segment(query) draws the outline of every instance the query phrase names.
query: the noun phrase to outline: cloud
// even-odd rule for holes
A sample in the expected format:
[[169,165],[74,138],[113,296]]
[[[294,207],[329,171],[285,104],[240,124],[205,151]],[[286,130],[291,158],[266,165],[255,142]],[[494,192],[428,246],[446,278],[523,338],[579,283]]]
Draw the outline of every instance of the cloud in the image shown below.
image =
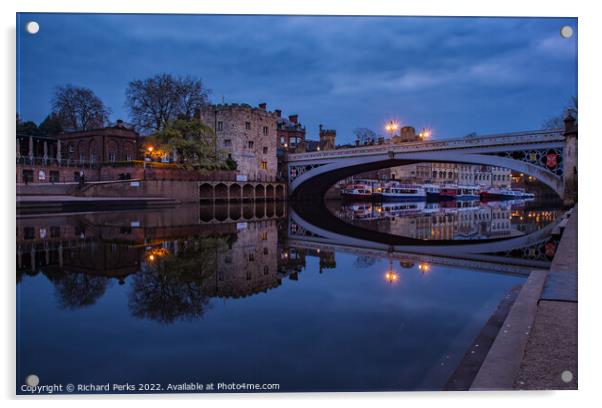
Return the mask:
[[[127,117],[123,107],[125,87],[129,81],[162,72],[200,76],[212,91],[215,101],[259,103],[265,101],[286,111],[295,111],[311,132],[322,122],[337,129],[342,141],[348,141],[355,126],[379,128],[389,115],[398,114],[418,126],[427,121],[438,129],[443,136],[496,130],[521,130],[540,125],[541,119],[557,113],[569,96],[576,94],[576,81],[566,84],[566,78],[576,78],[576,39],[562,40],[558,28],[564,24],[576,25],[575,19],[363,17],[138,15],[40,14],[27,16],[41,20],[42,31],[34,38],[20,35],[20,109],[23,116],[39,121],[46,115],[53,87],[66,82],[87,86],[95,90],[113,109],[115,117]],[[472,123],[459,123],[454,116],[461,111],[472,113]],[[521,98],[524,107],[516,106],[515,98]]]

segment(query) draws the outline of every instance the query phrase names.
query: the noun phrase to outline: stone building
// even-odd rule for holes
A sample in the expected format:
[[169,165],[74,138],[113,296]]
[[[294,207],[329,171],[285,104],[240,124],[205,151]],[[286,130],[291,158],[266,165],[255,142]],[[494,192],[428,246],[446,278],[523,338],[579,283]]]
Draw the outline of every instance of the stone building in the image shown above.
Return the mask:
[[336,146],[336,130],[332,129],[325,129],[320,123],[319,128],[319,132],[320,150],[334,150]]
[[297,146],[302,145],[305,141],[306,128],[299,123],[297,114],[289,115],[288,119],[281,116],[281,110],[275,110],[277,117],[277,146],[281,148],[288,148],[289,150],[295,150]]
[[246,104],[230,104],[208,105],[200,110],[200,120],[215,131],[218,147],[226,155],[236,161],[238,175],[242,180],[257,181],[275,181],[277,173],[277,129],[278,113],[268,112],[266,103],[262,103],[256,108]]
[[511,170],[506,168],[500,167],[491,167],[492,177],[492,187],[508,188],[512,187],[511,186],[511,181],[512,177]]
[[132,129],[125,126],[122,122],[118,122],[115,126],[85,131],[62,133],[55,136],[58,141],[60,157],[70,163],[88,163],[93,164],[107,162],[131,161],[139,158],[138,149],[140,137],[138,133]]
[[432,164],[427,162],[422,163],[418,163],[407,165],[394,167],[389,169],[389,178],[399,180],[403,182],[407,182],[426,183],[430,182],[432,177]]
[[432,162],[432,182],[439,184],[452,183],[456,184],[458,181],[458,164],[454,163],[446,163]]
[[131,161],[139,158],[139,145],[140,137],[137,132],[118,121],[116,125],[103,128],[86,131],[62,133],[48,137],[25,135],[16,135],[16,180],[18,184],[39,183],[54,183],[77,182],[80,176],[80,171],[84,170],[86,181],[95,181],[100,179],[100,169],[104,163]]

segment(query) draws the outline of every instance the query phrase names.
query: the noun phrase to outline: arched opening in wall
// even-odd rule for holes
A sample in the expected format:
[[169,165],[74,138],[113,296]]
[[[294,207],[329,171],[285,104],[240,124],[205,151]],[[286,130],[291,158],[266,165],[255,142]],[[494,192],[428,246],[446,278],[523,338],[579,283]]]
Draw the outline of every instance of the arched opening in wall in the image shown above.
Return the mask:
[[274,200],[275,193],[274,186],[270,184],[266,187],[266,191],[265,196],[266,194],[266,200],[270,200],[270,201]]
[[228,205],[225,203],[221,203],[219,204],[215,204],[214,215],[215,219],[219,221],[223,221],[227,220],[228,216]]
[[255,213],[257,218],[260,219],[264,217],[265,215],[265,210],[266,202],[264,201],[260,201],[262,202],[257,202],[256,205]]
[[274,212],[275,202],[273,201],[271,201],[266,203],[266,216],[271,218],[272,217],[274,216]]
[[221,183],[216,185],[214,190],[215,198],[216,201],[221,201],[221,202],[229,200],[228,199],[228,189],[226,185]]
[[284,216],[285,208],[285,203],[282,201],[277,201],[276,204],[276,215],[277,217],[281,217]]
[[199,186],[199,199],[202,201],[209,201],[213,200],[213,189],[212,185],[208,183],[204,183]]
[[202,222],[209,222],[213,220],[214,216],[213,214],[214,210],[214,206],[211,204],[201,204],[200,206],[199,213],[199,217]]
[[240,219],[241,215],[241,211],[242,207],[240,203],[231,203],[229,206],[229,213],[230,219],[235,220],[236,220]]
[[249,220],[253,218],[254,214],[254,203],[248,202],[243,204],[243,218]]
[[249,201],[254,199],[254,190],[252,185],[250,184],[245,184],[243,187],[243,200],[245,201]]
[[256,186],[255,191],[255,198],[257,201],[261,200],[265,200],[265,189],[263,185],[260,184]]
[[281,185],[277,185],[276,188],[276,199],[279,200],[283,200],[284,198],[284,187]]
[[230,198],[229,196],[230,201],[241,201],[242,199],[242,189],[240,185],[238,184],[232,184],[229,189],[230,194]]

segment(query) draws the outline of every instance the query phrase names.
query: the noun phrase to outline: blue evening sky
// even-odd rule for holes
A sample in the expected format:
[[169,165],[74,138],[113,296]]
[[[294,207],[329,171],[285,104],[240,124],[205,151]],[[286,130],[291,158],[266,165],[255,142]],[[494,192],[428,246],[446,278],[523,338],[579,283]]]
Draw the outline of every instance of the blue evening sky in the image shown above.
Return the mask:
[[[369,127],[382,134],[385,122],[394,119],[417,128],[431,127],[436,138],[458,137],[473,132],[480,134],[537,129],[546,118],[561,113],[569,98],[577,95],[577,20],[550,18],[475,18],[252,16],[55,14],[19,14],[17,18],[17,110],[25,120],[42,121],[49,111],[53,88],[69,83],[90,88],[111,108],[111,120],[128,119],[124,94],[129,81],[165,72],[200,77],[211,91],[211,102],[259,104],[266,101],[269,110],[281,109],[284,115],[296,113],[308,131],[308,137],[316,139],[319,124],[336,129],[339,143],[352,142],[354,127]],[[41,29],[37,35],[28,35],[23,27],[30,20],[39,21]],[[572,39],[564,39],[559,35],[561,25],[571,25],[576,32]]]

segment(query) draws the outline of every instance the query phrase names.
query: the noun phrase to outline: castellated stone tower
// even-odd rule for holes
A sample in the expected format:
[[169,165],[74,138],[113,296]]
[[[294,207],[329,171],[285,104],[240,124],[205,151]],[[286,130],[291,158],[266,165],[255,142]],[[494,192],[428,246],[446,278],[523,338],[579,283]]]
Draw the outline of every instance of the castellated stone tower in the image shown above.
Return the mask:
[[336,130],[330,129],[324,129],[322,124],[319,125],[319,130],[320,148],[323,150],[331,150],[335,149],[336,143]]

